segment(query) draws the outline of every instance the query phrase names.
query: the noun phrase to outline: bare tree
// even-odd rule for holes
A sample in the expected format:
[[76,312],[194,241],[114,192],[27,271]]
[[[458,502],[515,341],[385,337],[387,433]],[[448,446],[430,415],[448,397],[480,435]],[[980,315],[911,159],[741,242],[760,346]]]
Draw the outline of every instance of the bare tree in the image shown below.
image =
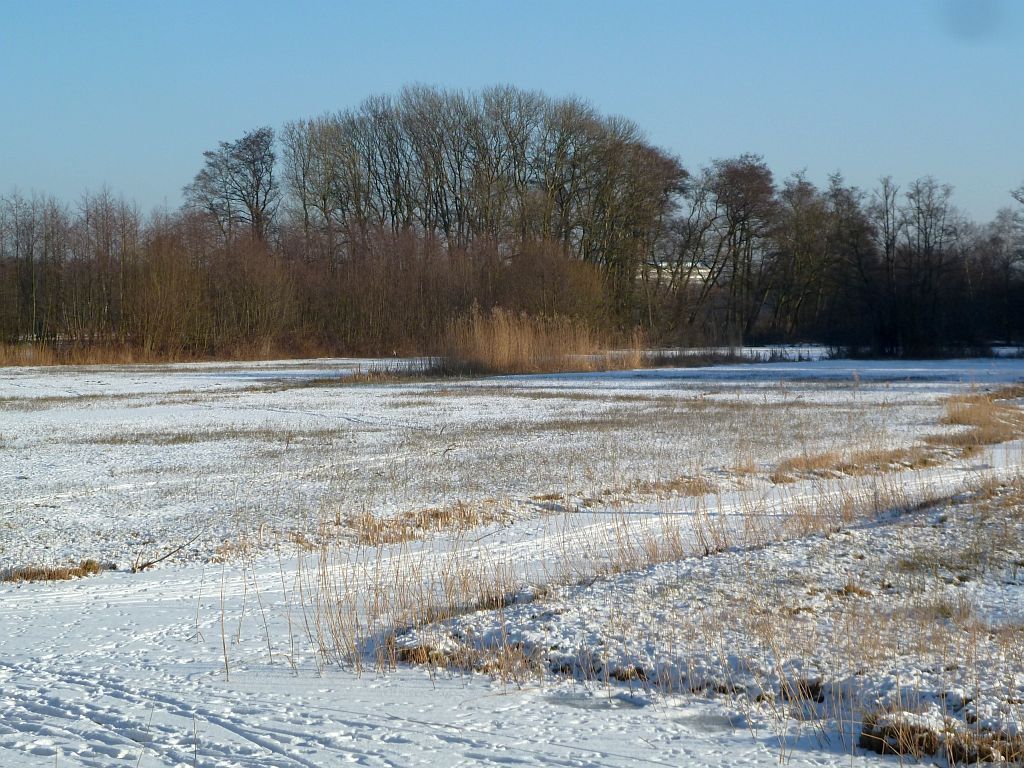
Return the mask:
[[1014,333],[1013,323],[1015,291],[1020,282],[1024,265],[1024,211],[1018,211],[1007,207],[999,210],[991,223],[981,229],[970,250],[979,272],[979,293],[986,298],[985,311],[994,317],[993,329],[1004,340],[1012,340]]
[[275,161],[273,128],[264,127],[249,132],[234,142],[221,142],[218,149],[204,152],[205,163],[192,182],[184,190],[187,204],[213,215],[226,239],[232,240],[238,227],[248,225],[252,236],[261,243],[266,241],[279,200],[279,191],[274,175]]
[[821,189],[799,174],[779,183],[761,156],[745,155],[718,160],[691,177],[675,157],[647,141],[639,127],[628,119],[604,116],[588,103],[502,86],[476,92],[413,86],[393,96],[372,97],[352,108],[286,124],[279,134],[262,127],[204,153],[203,165],[186,189],[186,208],[145,221],[134,207],[101,190],[70,209],[44,197],[0,196],[0,339],[16,344],[133,346],[155,355],[260,353],[273,349],[357,353],[429,350],[450,321],[473,305],[547,314],[568,314],[606,330],[646,325],[653,341],[730,342],[767,338],[812,339],[893,354],[926,353],[943,345],[1024,337],[1024,184],[1010,193],[1020,205],[981,228],[966,221],[953,207],[950,188],[926,177],[900,187],[887,177],[870,197],[835,176]]
[[711,186],[721,218],[720,235],[723,239],[724,274],[729,290],[725,326],[731,342],[739,342],[749,337],[760,314],[769,290],[771,277],[770,240],[778,208],[773,175],[761,155],[745,154],[735,158],[715,161],[711,175]]
[[779,193],[778,223],[774,239],[777,250],[773,266],[773,276],[775,299],[772,322],[772,328],[792,337],[803,320],[814,320],[820,311],[827,274],[834,266],[828,240],[830,219],[828,201],[801,172],[787,179]]
[[878,311],[880,317],[878,335],[882,351],[892,354],[898,350],[900,343],[900,306],[898,298],[897,259],[899,239],[904,226],[899,213],[899,187],[889,175],[881,179],[878,188],[872,192],[868,210],[882,268],[881,307]]

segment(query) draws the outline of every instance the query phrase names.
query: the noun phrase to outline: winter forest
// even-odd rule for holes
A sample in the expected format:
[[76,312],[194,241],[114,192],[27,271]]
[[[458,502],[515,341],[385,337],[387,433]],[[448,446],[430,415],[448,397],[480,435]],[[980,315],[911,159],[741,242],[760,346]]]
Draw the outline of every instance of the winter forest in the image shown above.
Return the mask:
[[67,202],[36,192],[0,196],[0,342],[53,348],[126,349],[156,359],[234,356],[333,354],[431,354],[452,322],[477,308],[572,319],[614,339],[642,337],[651,346],[817,342],[868,355],[921,356],[1019,342],[1024,332],[1024,186],[1006,194],[1006,204],[990,222],[973,222],[957,210],[954,190],[935,178],[881,179],[869,190],[848,185],[838,171],[819,187],[799,171],[780,179],[764,157],[746,152],[695,167],[647,141],[641,127],[624,117],[602,115],[584,101],[503,86],[470,93],[414,85],[395,96],[373,96],[355,108],[250,131],[207,150],[178,210],[143,211],[104,188]]

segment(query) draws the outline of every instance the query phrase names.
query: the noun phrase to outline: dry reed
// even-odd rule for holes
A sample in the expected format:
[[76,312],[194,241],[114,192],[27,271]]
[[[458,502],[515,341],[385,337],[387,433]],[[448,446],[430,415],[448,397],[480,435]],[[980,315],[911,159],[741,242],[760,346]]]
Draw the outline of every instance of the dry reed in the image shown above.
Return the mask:
[[1018,385],[1003,388],[987,394],[973,393],[951,397],[946,400],[943,424],[966,428],[959,431],[927,436],[924,441],[931,445],[946,446],[968,450],[975,449],[981,446],[1004,443],[1024,436],[1024,412],[1019,408],[1006,402],[1024,397],[1024,387]]
[[914,446],[909,448],[875,449],[846,453],[839,451],[829,451],[792,457],[781,461],[769,477],[773,483],[791,483],[802,477],[829,477],[848,476],[853,477],[873,475],[908,469],[921,469],[937,465],[945,458],[938,450]]
[[83,559],[78,564],[62,566],[38,566],[32,565],[11,568],[0,573],[0,581],[13,582],[44,581],[58,581],[74,579],[98,574],[103,570],[103,566],[95,559]]
[[628,350],[617,352],[607,352],[613,345],[611,338],[598,332],[582,320],[563,316],[536,316],[496,308],[487,313],[474,308],[470,313],[454,320],[449,325],[443,343],[443,357],[454,370],[470,373],[505,374],[603,370],[641,367],[644,363],[641,336],[635,333]]
[[345,522],[354,532],[358,543],[373,546],[411,541],[436,532],[459,532],[503,520],[508,516],[502,505],[492,499],[476,502],[458,501],[441,506],[412,510],[396,515],[382,517],[375,515],[367,509],[346,518]]

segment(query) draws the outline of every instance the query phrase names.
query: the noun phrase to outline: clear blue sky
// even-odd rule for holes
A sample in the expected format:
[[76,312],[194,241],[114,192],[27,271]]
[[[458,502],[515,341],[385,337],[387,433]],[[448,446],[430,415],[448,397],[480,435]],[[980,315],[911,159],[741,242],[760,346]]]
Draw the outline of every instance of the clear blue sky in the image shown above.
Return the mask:
[[147,209],[180,204],[180,191],[200,166],[202,151],[253,128],[354,105],[370,94],[395,91],[411,81],[466,89],[504,82],[554,95],[579,95],[604,111],[634,118],[654,142],[676,153],[691,170],[716,158],[752,151],[762,154],[780,177],[802,168],[818,183],[837,168],[858,185],[869,187],[884,173],[904,182],[929,173],[955,186],[957,203],[976,219],[987,219],[1011,201],[1007,191],[1024,181],[1024,0],[682,0],[605,2],[601,0],[434,0],[419,2],[188,1],[158,2],[0,0],[0,192],[43,190],[70,202],[104,184]]

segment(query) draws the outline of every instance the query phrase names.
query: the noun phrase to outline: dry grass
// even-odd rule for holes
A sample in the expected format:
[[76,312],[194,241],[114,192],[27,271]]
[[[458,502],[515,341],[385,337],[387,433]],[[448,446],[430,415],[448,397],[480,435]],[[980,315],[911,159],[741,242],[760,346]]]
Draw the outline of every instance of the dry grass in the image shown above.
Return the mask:
[[182,350],[170,351],[158,351],[124,342],[109,342],[99,343],[83,342],[69,343],[65,342],[47,343],[28,342],[15,344],[0,342],[0,366],[111,365],[145,365],[213,361],[257,361],[330,356],[335,350],[313,346],[298,348],[257,341],[253,343],[241,343],[232,348],[218,349],[215,354]]
[[[459,504],[382,519],[369,516],[348,521],[356,529],[361,546],[353,548],[322,537],[313,579],[305,591],[315,597],[303,606],[312,637],[322,659],[360,668],[370,656],[379,670],[404,662],[482,671],[489,667],[479,659],[490,659],[503,674],[513,668],[525,675],[536,671],[534,662],[525,663],[519,649],[485,643],[466,637],[454,638],[444,633],[442,622],[481,610],[502,611],[521,600],[526,586],[514,552],[500,558],[468,556],[467,549],[477,549],[474,541],[462,539],[465,530],[493,520],[501,509]],[[615,573],[640,571],[654,564],[714,554],[731,548],[765,543],[705,508],[700,498],[693,498],[689,515],[646,518],[616,513],[599,525],[572,511],[556,517],[546,526],[550,556],[545,558],[542,579],[532,591],[535,600],[555,586],[585,583]],[[799,532],[828,530],[891,506],[892,499],[883,492],[866,499],[829,498],[806,508]],[[437,529],[453,533],[411,547],[407,543]],[[797,532],[784,527],[758,534],[777,537]],[[604,677],[615,669],[602,667]]]
[[0,411],[13,411],[30,412],[100,402],[123,402],[128,400],[133,396],[127,395],[94,395],[74,395],[23,397],[0,397]]
[[474,387],[474,395],[494,395],[532,400],[557,400],[584,403],[623,403],[658,404],[672,406],[682,405],[685,401],[681,398],[669,395],[618,393],[608,393],[567,388],[563,390],[534,388],[516,389],[505,387]]
[[580,320],[558,315],[545,317],[512,312],[498,308],[486,313],[474,308],[470,313],[450,323],[443,344],[443,356],[453,370],[471,373],[504,374],[624,369],[644,366],[643,341],[638,335],[628,349],[621,352],[605,352],[613,346],[611,339],[599,333]]
[[286,533],[286,540],[297,548],[308,552],[315,551],[319,545],[314,540],[310,539],[306,533],[300,530],[292,529]]
[[257,553],[264,552],[271,547],[280,548],[282,544],[288,544],[293,551],[305,553],[316,552],[323,546],[322,538],[328,533],[325,529],[313,534],[303,529],[293,528],[281,530],[268,523],[264,522],[251,530],[242,526],[233,534],[223,539],[213,549],[210,560],[216,563],[251,560]]
[[944,747],[949,763],[970,765],[984,762],[1018,764],[1024,763],[1024,735],[986,731],[981,728],[948,735]]
[[547,493],[535,494],[530,497],[532,501],[545,502],[562,502],[566,499],[564,492],[545,492]]
[[984,446],[997,444],[1024,437],[1024,411],[1004,401],[1024,397],[1024,387],[1005,387],[989,394],[974,393],[950,397],[945,401],[942,425],[966,428],[959,431],[926,436],[923,446],[863,450],[850,452],[836,450],[805,454],[785,459],[778,464],[769,477],[776,484],[791,483],[803,478],[853,477],[875,475],[910,469],[922,469],[938,465],[950,458],[949,449],[957,449],[961,458],[970,458],[977,455]]
[[924,441],[930,445],[943,446],[963,449],[969,451],[982,446],[999,444],[1024,437],[1024,411],[1006,401],[1024,397],[1024,386],[1004,387],[991,393],[973,393],[954,396],[946,400],[943,424],[965,428],[958,431],[927,436]]
[[641,481],[635,484],[635,490],[642,495],[654,495],[659,497],[672,496],[701,496],[717,492],[717,486],[704,477],[684,476],[652,481]]
[[918,760],[938,754],[941,743],[939,734],[929,728],[916,724],[901,716],[902,713],[873,712],[864,716],[858,745],[863,749],[874,751],[880,754],[901,755],[910,755]]
[[[652,497],[660,499],[683,497],[698,497],[716,493],[719,486],[698,474],[684,474],[678,476],[652,480],[638,480],[618,486],[602,489],[596,496],[596,501],[603,503],[631,497]],[[555,497],[542,500],[562,499],[563,494],[545,494],[546,497]]]
[[759,472],[759,468],[755,458],[751,455],[742,455],[730,469],[731,474],[738,477],[751,477],[756,476]]
[[[365,511],[341,515],[365,549],[356,550],[366,563],[353,564],[353,548],[338,545],[336,535],[309,540],[303,534],[287,535],[302,553],[319,552],[319,566],[303,574],[309,634],[324,659],[358,666],[372,653],[381,669],[402,662],[471,670],[513,679],[538,673],[534,652],[513,643],[485,644],[463,637],[461,647],[417,637],[415,644],[403,647],[401,632],[482,607],[500,611],[517,585],[508,566],[490,563],[491,552],[474,561],[461,549],[458,532],[505,520],[505,511],[498,502],[457,502],[380,518]],[[866,501],[842,496],[762,512],[755,491],[742,515],[746,529],[734,529],[695,499],[673,504],[673,511],[694,511],[691,537],[689,519],[682,514],[683,527],[669,519],[644,526],[616,516],[603,541],[590,534],[576,536],[570,514],[560,535],[561,562],[556,554],[546,577],[550,584],[568,583],[739,546],[755,546],[785,536],[832,532],[904,499],[895,492],[887,497],[884,480],[881,495]],[[677,433],[687,426],[709,436],[747,427],[780,446],[805,444],[789,437],[791,409],[804,406],[785,403],[753,423],[748,404],[685,402],[685,412],[676,400],[663,398],[652,409],[624,409],[599,425],[627,429],[627,441],[607,441],[607,446],[642,444],[646,436]],[[534,493],[536,500],[567,503],[571,487],[601,488],[604,482],[637,494],[698,497],[715,491],[714,485],[696,473],[672,476],[681,469],[679,450],[663,448],[646,467],[634,462],[614,474],[584,463],[595,450],[589,443],[572,455],[583,458],[570,474],[559,453],[550,463],[565,475],[565,493]],[[487,480],[540,464],[535,448],[514,436],[507,442],[523,447],[524,463],[497,461],[489,451],[473,451],[487,460],[478,464],[458,464],[460,452],[446,453],[448,446],[473,436],[458,424],[444,434],[404,438],[401,447],[418,456],[437,456],[434,475],[419,464],[395,464],[394,476],[388,466],[374,483],[386,484],[388,493],[408,475],[423,475],[434,484],[475,474]],[[780,463],[783,472],[837,480],[813,484],[825,490],[842,487],[843,478],[920,467],[945,454],[938,447],[849,452],[832,451]],[[813,611],[801,605],[781,606],[765,601],[770,609],[750,617],[776,626],[758,631],[781,647],[793,648],[799,640],[800,624]],[[868,613],[882,591],[877,582],[856,580],[827,586],[831,604]],[[656,669],[641,662],[601,667],[611,681],[658,684]],[[403,548],[402,544],[442,532],[455,532],[454,540],[438,536],[451,551],[436,563],[417,559],[417,545]],[[795,677],[779,694],[789,708],[822,695],[822,686]],[[913,620],[923,623],[966,621],[967,613],[934,605],[915,612]],[[754,455],[770,462],[780,453],[765,454],[744,444],[734,455],[751,474],[757,472]],[[557,480],[532,478],[532,491],[557,487]],[[338,491],[370,509],[358,487]],[[859,658],[887,658],[889,649],[865,650]],[[872,639],[870,624],[856,630],[859,643]],[[172,434],[146,435],[148,439],[189,442]],[[733,611],[744,596],[739,590],[731,596]],[[433,498],[452,498],[448,485]],[[789,489],[773,489],[780,496],[790,495]],[[688,456],[713,442],[710,437]],[[834,599],[838,588],[848,599]],[[729,420],[715,418],[722,409]],[[483,494],[498,493],[492,485]]]
[[105,568],[95,559],[83,559],[77,565],[57,566],[25,566],[12,568],[0,573],[0,581],[13,582],[48,581],[62,581],[99,574]]
[[181,358],[157,354],[125,345],[63,345],[55,346],[51,344],[31,343],[14,344],[0,343],[0,366],[42,366],[65,365],[120,365],[167,362]]
[[965,729],[949,718],[940,730],[915,722],[911,714],[903,711],[876,710],[868,713],[863,718],[858,745],[863,749],[885,755],[909,756],[919,760],[944,756],[950,765],[989,763],[1021,764],[1024,760],[1024,736],[977,728]]
[[1018,476],[1009,482],[996,488],[999,493],[988,493],[982,501],[983,507],[987,509],[997,509],[1014,519],[1021,519],[1024,515],[1024,476]]
[[225,426],[224,427],[183,429],[171,431],[135,431],[121,432],[79,440],[80,444],[125,445],[162,445],[173,446],[225,441],[248,441],[290,445],[312,442],[323,443],[344,434],[346,430],[333,427],[329,428],[297,430],[293,429],[281,429],[271,426],[259,427]]
[[[602,662],[603,648],[592,648],[592,661],[557,669],[545,663],[545,648],[527,647],[501,638],[446,634],[438,623],[481,609],[503,613],[526,587],[514,563],[477,555],[476,541],[458,532],[503,519],[499,504],[491,508],[459,503],[413,511],[382,519],[366,513],[346,518],[363,547],[353,548],[322,537],[314,567],[298,576],[303,622],[320,661],[360,669],[367,664],[384,671],[400,663],[486,674],[520,683],[549,673],[578,675],[612,685],[642,685],[645,689],[670,691],[689,690],[643,658]],[[814,605],[782,603],[751,574],[749,584],[726,595],[720,627],[707,619],[707,607],[692,617],[693,604],[684,607],[677,620],[711,647],[721,643],[723,654],[758,660],[770,656],[808,660],[824,650],[868,671],[881,670],[907,652],[906,629],[928,658],[960,658],[955,634],[976,621],[969,607],[943,597],[908,600],[890,613],[891,590],[883,583],[855,572],[821,587],[824,597]],[[741,512],[751,529],[730,529],[696,498],[680,503],[695,513],[682,527],[671,519],[641,522],[615,514],[603,538],[573,528],[583,516],[568,514],[545,527],[556,543],[543,575],[549,590],[559,585],[586,583],[609,573],[636,571],[655,563],[765,543],[783,537],[834,532],[885,509],[915,507],[915,489],[885,478],[872,498],[841,494],[842,481],[821,483],[822,491],[836,492],[803,505],[783,505],[787,518],[781,521],[772,509],[762,510],[752,493],[750,508]],[[774,707],[780,722],[818,722],[841,708],[849,719],[851,703],[831,684],[804,675],[783,677],[781,684],[767,682],[757,706]],[[877,738],[910,754],[932,746],[921,733],[886,731],[880,720],[867,722],[865,739]],[[1010,747],[991,733],[974,739],[960,735],[937,745],[964,755],[981,754],[989,742],[1004,755]],[[749,694],[726,679],[707,683],[695,678],[684,682],[695,690],[743,698]],[[729,621],[745,626],[754,650],[724,646]],[[700,477],[684,476],[678,481],[652,481],[649,492],[701,491],[691,483]],[[873,452],[876,465],[912,463],[909,452]],[[985,487],[978,493],[1005,507],[1014,489]],[[836,635],[827,637],[806,627],[821,616],[833,617]],[[538,501],[563,502],[567,493],[534,494]],[[894,561],[887,579],[894,581],[914,568],[902,568]],[[867,464],[868,452],[838,458]],[[429,533],[452,531],[455,536],[430,538]],[[645,630],[625,625],[622,635]],[[854,722],[859,725],[863,709],[856,710]],[[404,545],[427,537],[427,544]]]
[[268,392],[281,392],[299,389],[326,389],[365,385],[378,385],[428,382],[449,379],[458,374],[442,360],[437,358],[422,358],[413,360],[400,360],[391,362],[383,360],[352,370],[347,370],[337,375],[310,377],[306,378],[300,377],[258,386],[255,391]]
[[[369,656],[377,669],[387,670],[400,661],[396,638],[405,636],[412,628],[424,627],[473,611],[502,608],[516,601],[515,580],[511,563],[466,559],[458,536],[452,544],[445,542],[443,551],[407,548],[400,544],[386,549],[382,546],[368,546],[354,551],[322,545],[312,570],[306,569],[300,557],[298,579],[301,594],[310,596],[300,604],[309,636],[324,663],[337,663],[361,671]],[[423,642],[415,645],[434,647],[436,654],[426,650],[405,652],[409,661],[423,660],[446,664],[451,662],[439,654],[450,646]]]
[[395,666],[399,663],[441,669],[486,674],[499,680],[520,682],[529,677],[543,677],[544,667],[535,655],[528,653],[522,643],[499,642],[485,645],[449,642],[443,647],[426,643],[400,647],[392,634],[386,641],[387,653]]
[[228,537],[222,540],[214,549],[210,558],[211,562],[218,563],[224,563],[235,560],[239,560],[250,556],[256,545],[252,543],[247,535],[241,534],[240,535]]
[[962,595],[956,598],[940,597],[926,602],[914,608],[914,618],[923,622],[936,623],[949,621],[959,624],[964,624],[974,618],[975,612],[971,602]]
[[917,574],[923,576],[941,577],[947,580],[963,582],[980,573],[983,568],[988,549],[997,544],[990,535],[985,535],[986,542],[968,541],[965,546],[937,551],[930,548],[918,548],[898,560],[896,564],[898,572],[906,574]]
[[367,510],[345,518],[345,523],[354,533],[358,544],[376,546],[406,542],[420,539],[432,533],[445,532],[459,532],[508,519],[507,507],[493,499],[474,502],[457,501],[443,506],[412,510],[396,515],[380,517]]
[[879,449],[852,452],[830,451],[793,457],[780,462],[770,476],[772,482],[778,484],[794,482],[802,477],[835,477],[843,475],[853,477],[873,475],[910,469],[922,469],[940,464],[945,455],[936,450],[919,447]]
[[837,594],[844,597],[871,597],[873,593],[869,590],[851,580],[837,590]]
[[[861,728],[861,748],[925,759],[947,753],[957,761],[1021,759],[1021,737],[984,730],[961,705],[950,700],[950,727],[939,732],[923,726],[913,717],[888,717],[889,713],[927,711],[922,702],[942,699],[944,691],[965,685],[972,692],[977,680],[1007,673],[993,667],[994,659],[1023,658],[1021,626],[981,626],[973,603],[942,575],[912,582],[899,578],[901,551],[914,546],[918,535],[912,527],[893,555],[872,563],[862,554],[877,535],[901,537],[902,524],[894,523],[886,533],[847,538],[849,531],[817,539],[808,556],[777,563],[767,560],[744,577],[745,568],[712,566],[689,573],[708,580],[696,589],[708,598],[694,603],[692,587],[676,605],[672,595],[640,588],[635,599],[658,601],[654,619],[638,614],[614,621],[615,606],[607,607],[610,625],[595,645],[560,653],[552,672],[597,681],[644,680],[645,687],[672,692],[680,690],[731,696],[741,708],[758,706],[760,715],[771,714],[781,731],[804,727],[824,730],[829,719]],[[998,515],[988,519],[962,518],[943,529],[935,557],[950,564],[973,560],[978,541],[988,541],[1002,560],[1019,557],[1019,527],[1002,543]],[[912,683],[900,693],[899,708],[871,713],[878,689],[863,685],[876,674],[900,676],[908,664],[919,665],[938,679],[918,692]],[[705,658],[708,652],[722,654],[722,668],[710,677],[687,668],[686,653]],[[975,498],[1011,505],[1016,483],[995,488],[982,481]],[[1010,718],[1017,718],[1016,677],[1006,679]],[[828,661],[834,664],[829,680],[805,675]],[[652,658],[677,660],[675,670],[646,667]],[[615,675],[615,670],[643,669],[644,678]],[[936,527],[934,514],[913,524],[932,531]],[[837,559],[847,563],[838,573],[831,573]],[[821,557],[829,558],[831,567],[817,568]],[[643,648],[653,642],[658,644],[653,656]],[[783,671],[783,664],[792,662],[795,672]],[[572,602],[551,608],[556,614]],[[627,604],[630,596],[616,593]]]

